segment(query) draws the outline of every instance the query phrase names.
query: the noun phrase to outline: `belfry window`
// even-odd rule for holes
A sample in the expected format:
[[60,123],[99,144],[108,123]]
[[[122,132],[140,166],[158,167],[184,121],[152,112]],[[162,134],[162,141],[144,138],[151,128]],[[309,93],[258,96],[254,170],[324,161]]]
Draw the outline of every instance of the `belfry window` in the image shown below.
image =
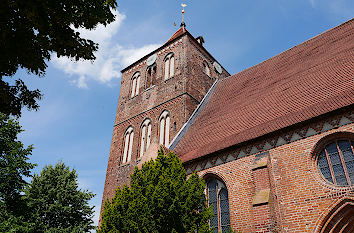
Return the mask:
[[131,98],[139,94],[140,84],[140,73],[138,72],[132,77],[131,86]]
[[211,228],[213,227],[215,233],[222,232],[228,232],[230,229],[230,218],[229,205],[228,192],[225,184],[221,181],[215,178],[208,179],[206,184],[208,203],[209,206],[212,206],[213,217],[211,219],[209,223]]
[[145,151],[149,148],[151,140],[151,123],[150,119],[146,119],[143,123],[141,129],[141,134],[140,151],[140,157],[142,157]]
[[171,53],[170,54],[166,56],[165,61],[165,68],[164,73],[165,71],[165,75],[164,79],[166,80],[173,77],[174,75],[174,55],[175,54]]
[[320,171],[325,179],[329,182],[338,186],[347,186],[354,185],[354,158],[353,141],[344,139],[340,140],[333,141],[325,146],[318,156],[318,166]]
[[156,83],[156,76],[157,68],[156,70],[156,65],[157,64],[153,65],[149,67],[148,66],[147,73],[146,88],[148,88],[155,85]]
[[208,75],[209,77],[210,75],[210,69],[207,63],[205,62],[203,62],[204,73]]
[[161,115],[159,119],[160,123],[160,136],[159,143],[167,147],[169,144],[169,133],[170,121],[170,117],[168,111],[164,111]]
[[122,164],[129,162],[130,162],[132,153],[133,142],[134,134],[133,127],[130,126],[126,131],[124,135],[124,148],[123,155]]

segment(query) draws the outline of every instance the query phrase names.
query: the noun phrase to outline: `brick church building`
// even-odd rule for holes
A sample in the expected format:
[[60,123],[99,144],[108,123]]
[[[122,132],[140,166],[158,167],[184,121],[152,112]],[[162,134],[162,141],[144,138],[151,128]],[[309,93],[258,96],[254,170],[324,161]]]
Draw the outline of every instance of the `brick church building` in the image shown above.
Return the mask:
[[196,171],[206,182],[206,193],[209,204],[213,204],[214,217],[210,221],[210,225],[215,227],[215,232],[224,232],[230,227],[237,232],[248,233],[252,232],[327,233],[354,233],[354,28],[353,19],[261,63],[231,76],[203,46],[203,37],[194,38],[183,25],[164,45],[122,70],[121,88],[112,139],[105,184],[103,199],[112,198],[117,187],[129,183],[129,177],[135,167],[157,156],[157,151],[161,144],[175,152],[181,159],[188,174]]

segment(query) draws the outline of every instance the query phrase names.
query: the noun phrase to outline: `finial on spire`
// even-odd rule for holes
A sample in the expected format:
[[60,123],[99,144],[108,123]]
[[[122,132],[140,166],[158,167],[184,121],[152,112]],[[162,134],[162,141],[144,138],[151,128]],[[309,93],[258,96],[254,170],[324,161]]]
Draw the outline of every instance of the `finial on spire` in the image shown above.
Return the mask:
[[183,9],[182,10],[182,21],[180,27],[186,27],[186,25],[184,21],[184,13],[185,13],[184,9],[187,5],[183,3],[181,5]]

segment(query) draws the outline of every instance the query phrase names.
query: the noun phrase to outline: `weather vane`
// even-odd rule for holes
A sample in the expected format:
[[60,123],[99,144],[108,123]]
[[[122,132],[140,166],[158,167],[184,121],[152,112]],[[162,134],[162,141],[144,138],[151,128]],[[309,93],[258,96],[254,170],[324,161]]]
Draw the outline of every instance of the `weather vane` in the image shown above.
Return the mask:
[[184,21],[184,13],[185,13],[184,9],[187,5],[183,3],[181,5],[183,9],[182,10],[182,21],[180,26],[182,27],[186,27],[186,25]]

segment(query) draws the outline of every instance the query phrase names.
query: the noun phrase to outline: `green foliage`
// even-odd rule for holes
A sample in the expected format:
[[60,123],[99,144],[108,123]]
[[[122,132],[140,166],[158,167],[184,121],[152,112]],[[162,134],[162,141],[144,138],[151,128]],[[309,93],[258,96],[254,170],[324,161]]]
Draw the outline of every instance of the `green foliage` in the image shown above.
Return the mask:
[[31,228],[31,224],[26,222],[28,215],[25,215],[28,213],[26,203],[24,202],[22,193],[27,183],[23,177],[31,177],[31,171],[36,165],[28,162],[28,156],[31,155],[33,147],[31,146],[25,148],[21,142],[17,140],[17,135],[22,132],[21,127],[18,122],[0,113],[0,232],[26,232]]
[[206,201],[204,192],[205,184],[203,180],[195,173],[191,175],[188,179],[184,168],[180,159],[174,153],[170,152],[166,155],[160,150],[155,161],[152,160],[144,164],[141,169],[136,168],[131,177],[130,187],[118,188],[113,199],[105,203],[101,225],[98,233],[128,232],[210,232],[208,222],[212,215],[211,209],[206,207]]
[[29,156],[31,155],[33,147],[31,146],[24,148],[23,144],[17,139],[18,134],[22,132],[21,127],[18,122],[5,115],[0,112],[0,232],[12,233],[33,232],[39,233],[44,232],[53,233],[57,232],[63,233],[67,232],[74,233],[88,232],[94,228],[92,224],[93,208],[88,205],[88,201],[94,196],[91,192],[79,190],[76,171],[70,169],[61,162],[56,164],[55,167],[51,166],[44,167],[40,175],[34,175],[32,181],[29,185],[25,179],[31,177],[31,170],[37,165],[28,162]]
[[0,78],[0,112],[7,114],[5,115],[21,116],[21,110],[23,106],[26,106],[28,110],[38,110],[39,106],[36,100],[40,100],[42,96],[38,89],[34,90],[29,90],[22,80],[16,80],[14,85],[10,85],[10,84],[4,81]]
[[25,199],[31,211],[31,216],[30,221],[36,224],[34,232],[63,233],[88,232],[92,229],[94,229],[92,218],[94,213],[93,208],[88,205],[88,201],[95,195],[85,190],[83,191],[78,188],[77,174],[75,170],[71,170],[64,163],[60,162],[53,166],[45,166],[39,175],[34,175],[32,182],[25,191]]
[[31,91],[26,88],[21,80],[18,80],[12,85],[2,80],[2,76],[13,76],[19,68],[25,69],[29,72],[40,76],[44,75],[47,67],[46,62],[50,60],[50,57],[53,52],[58,56],[66,56],[77,60],[81,59],[90,60],[95,60],[94,52],[98,50],[98,45],[92,41],[80,37],[80,33],[75,31],[74,28],[94,29],[99,24],[106,25],[114,21],[115,17],[110,9],[116,9],[117,5],[116,0],[49,0],[45,1],[31,0],[2,0],[0,3],[0,13],[1,17],[0,30],[0,112],[8,115],[21,116],[21,107],[25,106],[31,109],[38,109],[36,102],[41,96],[38,90]]

